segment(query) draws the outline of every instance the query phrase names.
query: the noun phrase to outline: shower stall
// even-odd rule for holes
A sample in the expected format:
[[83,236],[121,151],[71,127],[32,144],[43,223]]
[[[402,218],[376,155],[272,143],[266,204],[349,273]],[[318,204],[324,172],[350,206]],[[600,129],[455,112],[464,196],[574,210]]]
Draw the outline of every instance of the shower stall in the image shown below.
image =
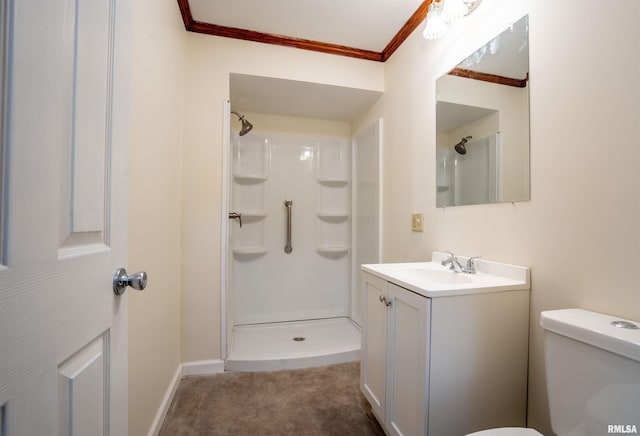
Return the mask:
[[[360,141],[352,140],[348,122],[309,119],[256,113],[238,114],[243,127],[230,128],[227,161],[227,225],[226,272],[224,339],[225,368],[229,370],[265,370],[298,368],[358,360],[360,346],[358,269],[360,260],[379,261],[379,243],[372,248],[370,240],[379,241],[378,228],[372,238],[361,237],[362,229],[372,229],[371,225],[357,229],[359,220],[370,220],[371,214],[377,217],[379,203],[356,206],[353,200],[372,193],[359,193],[360,178],[374,177],[378,184],[378,159],[379,135],[359,136]],[[366,156],[359,165],[354,156]],[[374,198],[378,198],[379,187],[375,186]],[[247,132],[245,122],[253,127]]]

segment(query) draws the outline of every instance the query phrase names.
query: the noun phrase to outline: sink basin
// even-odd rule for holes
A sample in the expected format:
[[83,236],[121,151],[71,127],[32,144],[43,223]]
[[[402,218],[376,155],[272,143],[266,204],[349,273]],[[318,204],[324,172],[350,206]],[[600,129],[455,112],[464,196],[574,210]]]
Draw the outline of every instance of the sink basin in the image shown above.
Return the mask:
[[[521,266],[505,264],[484,259],[477,259],[475,263],[477,274],[471,274],[452,271],[447,267],[441,265],[442,260],[448,257],[448,253],[432,252],[432,262],[374,264],[362,265],[362,270],[424,296],[429,297],[439,297],[501,291],[530,289],[530,279],[529,268]],[[467,262],[468,258],[461,256],[457,256],[461,263]]]
[[473,280],[469,274],[458,273],[448,270],[439,270],[416,267],[409,267],[404,270],[406,273],[415,275],[419,278],[432,282],[442,284],[460,284],[469,283]]

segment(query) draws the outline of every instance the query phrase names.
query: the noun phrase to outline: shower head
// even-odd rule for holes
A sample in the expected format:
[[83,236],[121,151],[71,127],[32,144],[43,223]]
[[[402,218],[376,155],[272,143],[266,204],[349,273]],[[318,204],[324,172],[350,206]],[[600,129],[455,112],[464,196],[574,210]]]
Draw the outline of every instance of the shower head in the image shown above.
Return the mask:
[[250,122],[245,119],[244,115],[240,115],[240,114],[234,111],[230,112],[236,115],[237,115],[242,124],[241,129],[239,133],[239,136],[243,136],[249,132],[253,127],[253,126]]
[[464,156],[467,152],[465,145],[468,141],[468,140],[472,139],[472,136],[467,136],[463,138],[462,138],[460,142],[455,145],[454,148],[456,152]]

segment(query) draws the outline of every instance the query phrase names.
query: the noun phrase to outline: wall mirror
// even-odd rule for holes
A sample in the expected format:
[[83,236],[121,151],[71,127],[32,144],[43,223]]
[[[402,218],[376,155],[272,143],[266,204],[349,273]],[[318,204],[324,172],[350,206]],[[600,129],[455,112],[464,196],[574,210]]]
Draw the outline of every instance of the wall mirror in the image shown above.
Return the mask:
[[530,200],[529,133],[529,73],[528,16],[525,16],[477,50],[446,74],[436,80],[436,207],[442,207],[476,204],[523,201]]

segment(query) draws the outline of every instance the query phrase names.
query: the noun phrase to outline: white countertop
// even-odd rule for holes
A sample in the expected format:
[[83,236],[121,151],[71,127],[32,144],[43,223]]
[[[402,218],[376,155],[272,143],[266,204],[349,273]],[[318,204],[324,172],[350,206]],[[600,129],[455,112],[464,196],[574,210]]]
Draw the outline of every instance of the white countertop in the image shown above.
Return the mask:
[[[471,274],[451,271],[439,262],[448,255],[446,253],[434,252],[432,262],[370,264],[362,265],[361,270],[429,298],[506,291],[530,289],[530,268],[479,259],[475,261],[477,274]],[[460,263],[464,266],[468,257],[458,256]]]

